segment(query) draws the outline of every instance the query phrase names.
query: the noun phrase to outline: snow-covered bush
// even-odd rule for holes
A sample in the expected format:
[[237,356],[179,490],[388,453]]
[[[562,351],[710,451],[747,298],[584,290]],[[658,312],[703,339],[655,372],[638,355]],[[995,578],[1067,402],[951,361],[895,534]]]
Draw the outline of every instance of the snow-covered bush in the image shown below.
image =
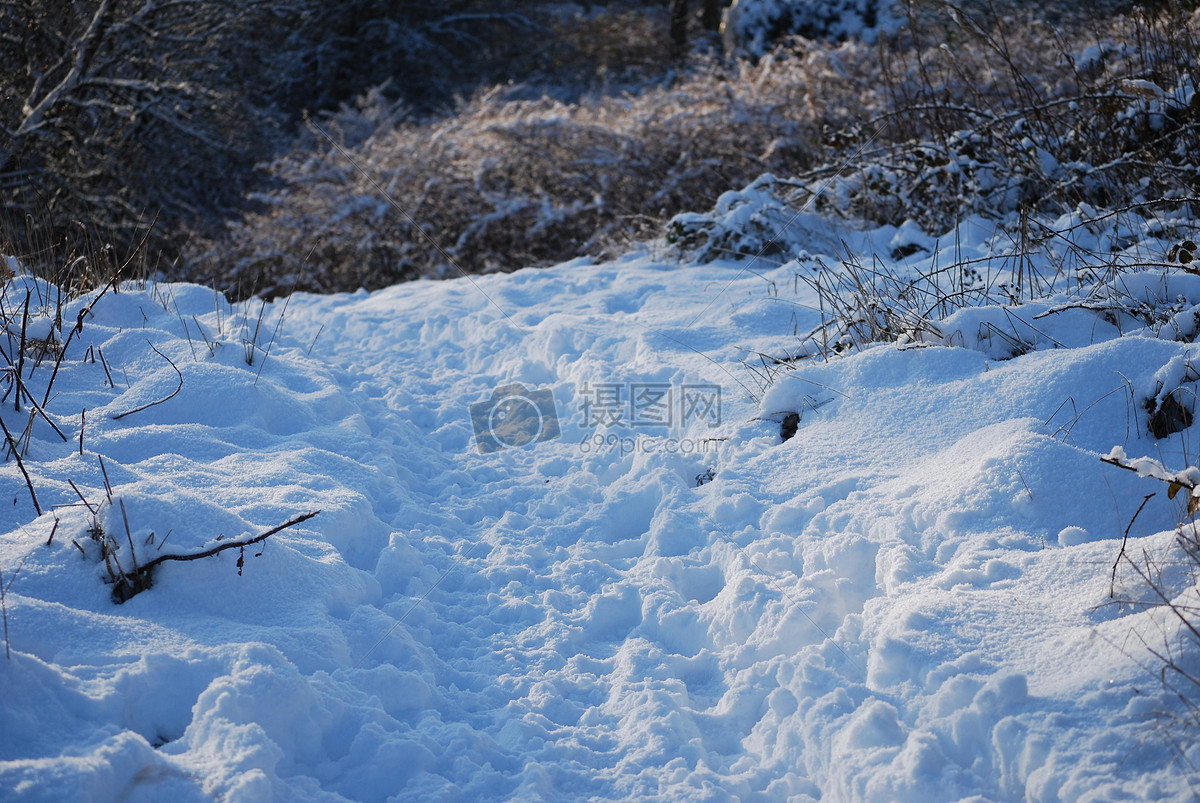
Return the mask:
[[783,198],[781,182],[770,174],[764,174],[740,191],[729,191],[722,194],[710,214],[684,213],[676,216],[667,224],[666,239],[668,244],[702,262],[724,258],[755,257],[773,258],[792,251],[797,247],[793,237],[798,233],[791,224],[795,215]]
[[454,117],[432,122],[412,121],[376,93],[333,117],[314,120],[301,143],[268,167],[279,188],[258,196],[260,210],[231,226],[221,241],[204,243],[194,251],[189,270],[243,291],[326,290],[380,287],[410,278],[508,270],[600,253],[657,231],[663,220],[683,209],[700,207],[766,169],[785,174],[808,168],[824,111],[810,89],[820,59],[727,67],[712,61],[675,86],[653,88],[641,94],[568,103],[548,97],[521,99],[522,89],[498,88],[475,99]]
[[[1115,212],[1100,212],[1086,205],[1057,218],[1026,216],[1014,231],[987,218],[973,217],[946,231],[926,230],[912,220],[860,233],[852,247],[818,215],[793,212],[804,190],[765,178],[739,193],[727,193],[710,215],[678,215],[668,228],[667,239],[696,258],[740,258],[788,268],[797,291],[810,295],[802,304],[821,311],[820,323],[810,331],[795,331],[798,341],[775,357],[782,364],[849,353],[880,343],[966,347],[1003,361],[1034,350],[1075,346],[1129,334],[1190,344],[1200,337],[1200,271],[1193,262],[1200,230],[1187,204],[1165,200]],[[1152,432],[1162,399],[1145,398]],[[799,256],[787,261],[778,254],[789,251]],[[809,250],[840,257],[813,257]]]
[[969,213],[999,218],[1031,210],[1059,216],[1081,203],[1110,208],[1166,197],[1190,196],[1198,174],[1194,156],[1200,146],[1200,105],[1193,68],[1200,43],[1196,21],[1175,13],[1115,18],[1086,27],[1054,28],[1034,18],[996,17],[956,10],[953,17],[907,31],[908,45],[885,48],[882,73],[886,105],[882,114],[865,124],[826,160],[828,166],[808,174],[812,207],[894,224],[911,217],[927,227],[944,230]]
[[[1200,151],[1200,102],[1193,68],[1200,45],[1197,20],[1173,14],[1114,18],[1085,27],[1055,28],[1030,17],[987,17],[956,10],[953,16],[923,16],[897,40],[879,44],[877,60],[859,58],[851,44],[827,52],[823,71],[858,77],[854,91],[831,80],[821,88],[847,91],[847,95],[825,97],[824,121],[836,118],[836,108],[856,102],[859,114],[824,132],[818,166],[786,180],[788,215],[805,210],[869,223],[898,225],[910,219],[929,231],[946,231],[968,215],[984,215],[1015,231],[1024,215],[1035,213],[1054,219],[1081,206],[1110,209],[1190,196],[1200,174],[1193,155]],[[707,227],[708,238],[728,239],[726,209],[717,208],[703,217],[678,218],[668,226],[668,238],[689,247]],[[772,57],[775,65],[791,56],[782,51]],[[684,224],[691,234],[681,241],[677,230]]]
[[727,13],[726,36],[738,51],[757,57],[764,55],[774,44],[789,36],[799,36],[806,39],[840,41],[854,37],[873,43],[880,32],[892,33],[899,28],[903,19],[894,0],[737,0]]
[[[1196,94],[1190,67],[1198,50],[1195,23],[1176,14],[1114,18],[1054,27],[1028,15],[998,16],[958,9],[938,15],[924,8],[900,34],[879,43],[810,41],[802,53],[785,47],[753,63],[708,61],[670,86],[645,87],[640,93],[572,102],[531,94],[530,87],[502,87],[479,95],[451,118],[415,121],[378,91],[313,124],[292,150],[268,166],[275,188],[257,195],[258,207],[217,239],[195,237],[185,274],[246,293],[376,287],[416,277],[505,270],[612,252],[657,231],[676,214],[706,209],[732,187],[746,186],[765,171],[788,197],[770,200],[755,188],[757,200],[724,198],[715,212],[675,219],[667,228],[674,245],[702,260],[748,253],[787,259],[790,247],[770,230],[804,211],[897,226],[909,219],[926,231],[946,231],[971,214],[986,215],[1013,232],[1030,213],[1052,220],[1083,205],[1103,210],[1189,195],[1197,176],[1191,155],[1200,151]],[[748,223],[714,222],[736,211]]]

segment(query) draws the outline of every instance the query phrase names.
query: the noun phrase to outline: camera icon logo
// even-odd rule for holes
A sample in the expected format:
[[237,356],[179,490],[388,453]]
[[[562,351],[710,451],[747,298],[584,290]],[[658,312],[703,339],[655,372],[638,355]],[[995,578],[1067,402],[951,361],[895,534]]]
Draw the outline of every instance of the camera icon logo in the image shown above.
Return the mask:
[[504,448],[524,446],[530,443],[547,441],[559,437],[561,433],[553,395],[549,389],[531,390],[522,383],[513,383],[495,388],[490,399],[470,405],[470,412],[478,449],[482,453],[496,452]]

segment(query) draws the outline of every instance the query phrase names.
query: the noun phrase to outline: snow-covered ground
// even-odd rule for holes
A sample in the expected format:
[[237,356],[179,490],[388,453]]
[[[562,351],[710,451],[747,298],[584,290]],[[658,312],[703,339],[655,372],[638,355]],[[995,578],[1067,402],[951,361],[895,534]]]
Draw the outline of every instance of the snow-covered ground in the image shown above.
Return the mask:
[[[36,417],[23,462],[43,512],[39,517],[16,461],[0,466],[0,563],[10,656],[0,658],[0,797],[6,800],[238,801],[369,800],[1188,800],[1196,787],[1172,741],[1196,758],[1146,646],[1176,645],[1168,616],[1109,600],[1151,598],[1128,568],[1111,575],[1124,532],[1146,494],[1159,491],[1135,520],[1125,551],[1154,560],[1172,589],[1188,585],[1172,533],[1180,512],[1162,484],[1100,462],[1116,446],[1180,469],[1196,459],[1188,431],[1154,442],[1140,401],[1188,383],[1196,346],[1125,326],[1125,337],[1094,310],[1053,311],[1035,324],[1020,310],[963,310],[943,324],[947,343],[882,344],[787,371],[754,355],[786,351],[821,319],[817,300],[796,275],[804,266],[678,265],[650,251],[609,265],[574,265],[233,308],[196,285],[129,286],[96,302],[63,358],[45,409],[64,436]],[[152,587],[117,605],[95,533],[102,529],[126,572],[161,555],[195,553],[321,511],[253,546],[155,568]],[[16,279],[5,293],[12,356],[29,279]],[[25,381],[39,403],[54,371],[52,354]],[[30,418],[6,400],[2,419],[18,439]],[[986,236],[960,236],[956,255],[985,254]],[[65,305],[66,331],[96,294]],[[49,290],[32,295],[31,336]],[[781,439],[781,420],[798,412],[795,437]],[[830,255],[841,234],[807,248]],[[1200,298],[1178,277],[1170,293]]]

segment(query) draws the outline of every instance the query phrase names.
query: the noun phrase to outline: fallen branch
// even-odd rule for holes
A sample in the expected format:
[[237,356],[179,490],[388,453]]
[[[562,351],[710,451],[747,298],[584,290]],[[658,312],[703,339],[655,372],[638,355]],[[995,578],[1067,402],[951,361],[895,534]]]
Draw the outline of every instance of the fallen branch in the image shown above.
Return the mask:
[[151,570],[156,566],[167,561],[190,561],[210,557],[229,549],[245,547],[262,541],[286,529],[313,518],[321,512],[319,510],[296,517],[261,534],[245,540],[238,540],[230,541],[200,552],[176,555],[175,554],[161,555],[138,569],[138,573]]
[[118,420],[122,418],[145,410],[168,401],[179,393],[183,386],[183,378],[181,373],[175,364],[164,354],[160,351],[148,340],[146,341],[152,350],[168,362],[178,375],[179,384],[175,390],[170,394],[162,399],[149,403],[128,411],[113,416],[113,420]]
[[[259,535],[250,538],[225,542],[209,549],[194,553],[162,555],[141,566],[137,566],[135,557],[133,571],[126,573],[113,554],[113,558],[117,565],[115,569],[109,564],[108,571],[113,583],[113,600],[119,604],[124,602],[153,585],[153,572],[156,567],[167,561],[191,561],[214,556],[223,551],[236,548],[242,549],[246,546],[260,542],[286,529],[301,523],[317,515],[322,511],[315,511],[294,518]],[[103,553],[107,563],[112,552],[104,548]],[[239,558],[238,567],[240,576],[243,559]],[[132,551],[132,538],[129,544]]]

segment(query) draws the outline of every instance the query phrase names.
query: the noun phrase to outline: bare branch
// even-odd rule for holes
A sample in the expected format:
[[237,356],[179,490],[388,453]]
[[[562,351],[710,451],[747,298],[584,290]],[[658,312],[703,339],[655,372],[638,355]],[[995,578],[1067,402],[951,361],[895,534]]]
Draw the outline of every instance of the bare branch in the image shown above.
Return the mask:
[[101,1],[87,28],[80,37],[75,47],[75,60],[66,76],[35,105],[30,105],[41,88],[42,76],[35,84],[32,94],[22,108],[23,118],[15,133],[16,140],[41,127],[46,114],[67,94],[76,88],[85,75],[104,25],[110,4],[109,0]]
[[1129,534],[1134,522],[1145,506],[1156,494],[1152,493],[1145,496],[1142,502],[1133,516],[1125,530],[1120,550],[1112,568],[1112,575],[1110,583],[1110,599],[1115,597],[1115,579],[1118,566],[1125,553]]
[[143,411],[152,407],[163,403],[169,400],[178,394],[181,390],[183,386],[183,378],[181,373],[173,361],[159,350],[151,343],[147,340],[152,350],[168,362],[178,375],[179,384],[175,390],[167,396],[156,401],[143,405],[131,410],[112,416],[113,420],[118,420],[132,414]]
[[15,441],[7,427],[4,423],[2,417],[0,417],[0,425],[6,440],[8,448],[16,459],[17,465],[25,480],[36,512],[40,516],[42,511],[29,475],[25,468]]
[[284,530],[297,525],[318,515],[321,511],[319,510],[298,516],[259,535],[246,539],[228,541],[217,546],[200,552],[178,555],[173,554],[161,555],[138,569],[138,572],[146,572],[167,561],[191,561],[213,556],[226,550],[248,546],[262,541]]

